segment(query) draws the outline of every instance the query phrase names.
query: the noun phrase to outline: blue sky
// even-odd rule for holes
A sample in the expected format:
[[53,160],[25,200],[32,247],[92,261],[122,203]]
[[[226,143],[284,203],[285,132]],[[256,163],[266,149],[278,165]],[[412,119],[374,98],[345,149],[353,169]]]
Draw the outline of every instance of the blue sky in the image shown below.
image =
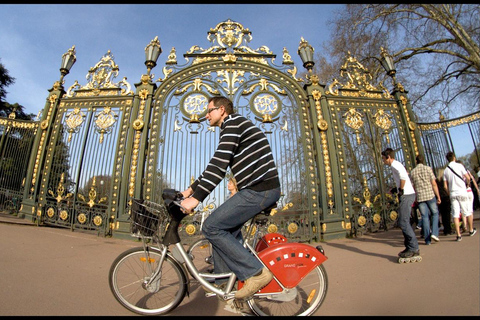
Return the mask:
[[[248,44],[253,50],[266,45],[277,56],[276,63],[281,65],[283,48],[286,47],[299,70],[303,70],[302,63],[297,53],[298,46],[302,37],[310,43],[318,53],[330,37],[329,20],[333,20],[336,12],[343,8],[344,4],[259,4],[73,4],[0,4],[0,61],[15,79],[15,83],[7,88],[6,102],[23,104],[26,113],[37,114],[44,107],[48,91],[60,77],[59,69],[62,55],[75,44],[77,61],[65,79],[66,90],[77,80],[82,86],[87,84],[86,76],[89,70],[110,50],[120,70],[114,82],[118,82],[125,77],[132,86],[139,81],[142,74],[146,73],[144,48],[158,35],[163,51],[153,72],[158,80],[172,46],[176,49],[178,64],[184,64],[183,54],[196,44],[204,49],[211,46],[206,33],[217,24],[230,19],[241,24],[252,32],[252,41]],[[461,153],[471,152],[473,144],[469,141]]]
[[321,50],[322,44],[328,40],[330,32],[327,21],[334,17],[334,11],[341,9],[344,5],[314,4],[293,4],[281,5],[275,4],[247,5],[221,4],[138,4],[59,4],[0,4],[0,61],[15,79],[15,84],[7,87],[6,101],[10,103],[19,103],[25,107],[25,112],[37,114],[44,106],[48,91],[60,77],[59,69],[62,55],[75,44],[77,61],[70,72],[65,78],[65,88],[70,87],[77,79],[80,85],[87,85],[86,74],[110,49],[120,70],[115,82],[119,82],[124,76],[132,86],[139,81],[142,74],[146,73],[144,49],[156,35],[159,38],[163,51],[153,72],[157,78],[162,75],[161,70],[172,47],[176,49],[178,64],[185,63],[183,56],[194,44],[204,48],[210,47],[210,43],[207,39],[207,32],[219,23],[230,19],[239,23],[252,32],[252,40],[249,44],[251,48],[256,49],[264,45],[277,55],[276,63],[281,64],[283,47],[287,48],[298,69],[303,69],[297,50],[302,36],[317,50]]

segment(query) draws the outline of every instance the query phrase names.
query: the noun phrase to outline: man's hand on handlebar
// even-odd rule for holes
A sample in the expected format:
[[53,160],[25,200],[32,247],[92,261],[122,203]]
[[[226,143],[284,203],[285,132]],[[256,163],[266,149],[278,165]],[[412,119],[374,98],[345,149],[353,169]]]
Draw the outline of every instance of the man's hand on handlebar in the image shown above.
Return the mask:
[[188,197],[181,201],[180,203],[182,210],[183,211],[187,214],[191,215],[195,212],[193,210],[196,208],[199,203],[200,202],[196,199],[192,197]]
[[188,187],[185,191],[181,192],[184,198],[186,198],[190,197],[193,193],[193,189],[189,187],[189,189]]

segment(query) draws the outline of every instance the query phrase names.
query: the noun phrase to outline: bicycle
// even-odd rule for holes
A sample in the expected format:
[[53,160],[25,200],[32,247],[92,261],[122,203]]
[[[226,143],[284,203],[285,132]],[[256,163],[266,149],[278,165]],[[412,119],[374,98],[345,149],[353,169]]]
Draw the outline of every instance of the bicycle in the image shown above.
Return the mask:
[[[158,204],[145,200],[133,199],[131,215],[132,223],[132,232],[134,236],[142,238],[143,246],[130,249],[122,253],[113,261],[109,273],[109,286],[117,301],[130,311],[144,315],[158,315],[170,312],[180,304],[189,290],[189,274],[208,290],[206,297],[218,296],[221,300],[228,301],[234,299],[236,291],[241,289],[244,281],[238,281],[234,272],[216,274],[199,272],[181,243],[178,231],[179,224],[185,216],[180,207],[180,202],[183,198],[181,193],[172,189],[166,189],[163,193],[164,204]],[[283,315],[287,316],[300,315],[311,315],[320,307],[326,297],[328,282],[326,271],[322,263],[327,260],[321,247],[314,247],[299,243],[279,243],[266,248],[257,253],[247,240],[244,244],[274,275],[272,281],[246,301],[250,311],[257,315],[268,316]],[[218,288],[208,281],[212,279],[228,279],[226,288]],[[242,313],[246,312],[238,302],[233,300]],[[258,215],[251,219],[251,224],[260,219]]]
[[10,214],[17,214],[20,208],[20,205],[16,197],[14,197],[10,200],[5,201],[4,205],[5,211],[9,213]]

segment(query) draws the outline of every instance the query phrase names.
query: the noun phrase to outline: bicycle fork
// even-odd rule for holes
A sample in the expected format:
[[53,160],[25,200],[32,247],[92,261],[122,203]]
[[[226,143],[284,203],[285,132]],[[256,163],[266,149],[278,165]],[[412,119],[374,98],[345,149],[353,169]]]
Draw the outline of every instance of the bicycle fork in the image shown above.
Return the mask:
[[145,277],[143,282],[142,287],[149,292],[154,293],[158,291],[160,287],[160,281],[162,273],[162,266],[168,251],[168,246],[162,246],[161,250],[161,256],[156,267],[152,267],[155,265],[155,259],[150,257],[150,248],[144,243],[144,252],[146,253],[144,258],[146,267],[146,275],[152,275],[149,277]]

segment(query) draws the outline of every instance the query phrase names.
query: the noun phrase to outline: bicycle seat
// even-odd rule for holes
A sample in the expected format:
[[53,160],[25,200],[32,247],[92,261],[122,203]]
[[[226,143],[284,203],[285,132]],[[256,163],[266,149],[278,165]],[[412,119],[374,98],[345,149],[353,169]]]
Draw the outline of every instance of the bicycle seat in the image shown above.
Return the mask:
[[267,208],[263,210],[255,216],[255,223],[259,225],[264,225],[268,221],[271,211],[277,207],[277,203],[274,203],[274,204]]
[[260,214],[264,214],[266,216],[270,216],[272,210],[276,208],[277,206],[277,202],[276,202],[269,207],[261,211]]

